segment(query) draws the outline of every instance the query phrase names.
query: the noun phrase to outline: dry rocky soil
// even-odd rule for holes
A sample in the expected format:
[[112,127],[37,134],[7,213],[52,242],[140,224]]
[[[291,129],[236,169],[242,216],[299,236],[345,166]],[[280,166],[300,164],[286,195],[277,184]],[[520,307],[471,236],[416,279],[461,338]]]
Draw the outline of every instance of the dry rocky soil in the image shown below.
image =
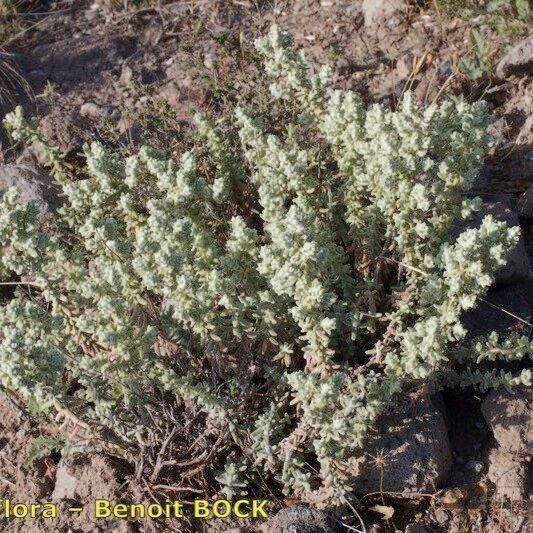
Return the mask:
[[[480,308],[464,317],[469,329],[480,334],[494,330],[532,332],[533,278],[533,37],[524,32],[511,38],[494,31],[482,9],[465,17],[453,8],[462,2],[405,2],[401,0],[277,0],[129,2],[105,0],[26,2],[17,18],[7,17],[3,24],[6,53],[24,80],[13,84],[1,103],[2,115],[18,103],[40,118],[42,135],[75,162],[86,138],[106,138],[127,152],[145,140],[158,142],[173,151],[172,137],[185,127],[193,112],[200,109],[223,116],[238,93],[244,100],[254,92],[255,66],[246,62],[245,45],[276,21],[294,33],[297,43],[306,47],[314,64],[333,63],[337,86],[357,90],[370,102],[394,103],[406,89],[413,90],[421,101],[432,102],[447,93],[486,100],[494,119],[489,129],[495,144],[473,192],[484,199],[483,213],[491,213],[512,225],[522,225],[522,237]],[[75,502],[87,505],[80,515],[63,514],[58,520],[9,520],[0,515],[0,531],[42,531],[236,531],[307,532],[331,531],[482,532],[533,532],[532,458],[533,452],[533,392],[521,388],[513,393],[498,389],[485,396],[473,391],[446,391],[430,398],[422,392],[382,419],[377,432],[367,439],[365,456],[353,461],[359,476],[359,505],[344,517],[334,517],[294,502],[284,502],[285,509],[265,523],[94,521],[88,509],[93,498],[132,501],[139,497],[130,469],[103,454],[51,453],[28,466],[26,460],[34,438],[57,431],[53,424],[38,424],[27,415],[15,398],[0,390],[0,497],[18,501],[55,501],[64,510]],[[39,168],[43,156],[38,149],[13,147],[2,133],[0,188],[16,183],[28,198],[38,198],[44,209],[53,209],[58,200],[49,193],[48,176]],[[468,34],[476,26],[490,45],[490,68],[480,80],[467,79],[457,65],[472,52]],[[384,521],[376,504],[394,508],[394,516]]]

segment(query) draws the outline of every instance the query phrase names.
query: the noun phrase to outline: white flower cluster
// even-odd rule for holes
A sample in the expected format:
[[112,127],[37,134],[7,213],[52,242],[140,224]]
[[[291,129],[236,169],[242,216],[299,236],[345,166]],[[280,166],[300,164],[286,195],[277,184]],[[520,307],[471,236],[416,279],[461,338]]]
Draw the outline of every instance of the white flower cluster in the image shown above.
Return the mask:
[[[335,234],[324,214],[327,210],[327,198],[310,153],[298,146],[290,135],[284,143],[274,136],[264,134],[258,124],[241,110],[237,110],[237,122],[247,158],[254,170],[250,180],[257,186],[259,204],[262,208],[263,231],[268,240],[260,249],[257,267],[258,273],[265,278],[276,295],[294,303],[289,312],[301,331],[302,337],[308,344],[304,348],[309,369],[317,367],[321,372],[329,367],[332,354],[331,337],[338,323],[348,322],[348,309],[346,304],[354,295],[352,280],[344,251],[337,243]],[[337,290],[341,291],[342,301],[337,297]]]
[[65,368],[66,362],[65,357],[58,346],[61,342],[60,334],[61,320],[51,318],[38,306],[31,303],[15,299],[4,306],[0,319],[0,329],[2,333],[2,348],[0,352],[0,383],[5,387],[16,391],[22,395],[25,401],[42,410],[55,406],[56,399],[64,396],[65,388],[61,382],[61,376]]
[[[55,218],[54,231],[42,232],[35,204],[19,205],[15,188],[0,193],[0,269],[4,279],[25,276],[12,301],[0,307],[0,383],[40,408],[68,412],[90,426],[105,426],[130,447],[141,439],[148,414],[161,408],[157,390],[173,394],[205,413],[204,422],[224,433],[225,447],[244,457],[238,462],[229,460],[217,478],[230,498],[242,493],[258,466],[279,482],[285,494],[294,493],[318,505],[341,503],[350,494],[349,459],[379,414],[388,408],[402,391],[419,385],[472,384],[482,387],[531,383],[531,373],[482,373],[477,365],[484,360],[517,359],[531,354],[533,346],[524,336],[501,340],[494,335],[467,344],[461,317],[485,293],[519,231],[489,217],[452,240],[450,228],[476,208],[477,201],[462,199],[480,169],[488,144],[484,130],[488,118],[483,106],[455,100],[420,108],[409,93],[395,110],[376,105],[367,109],[355,93],[329,90],[325,71],[314,77],[289,35],[275,27],[257,45],[275,82],[272,92],[298,108],[305,120],[285,125],[285,135],[269,134],[270,125],[237,108],[234,129],[223,129],[204,116],[196,117],[196,145],[176,160],[147,145],[124,161],[95,142],[85,147],[87,178],[72,181],[62,172],[56,149],[48,149],[56,180],[66,201]],[[14,139],[43,142],[36,129],[17,109],[4,120]],[[66,385],[65,376],[76,380],[75,396]],[[319,462],[319,474],[307,465]]]

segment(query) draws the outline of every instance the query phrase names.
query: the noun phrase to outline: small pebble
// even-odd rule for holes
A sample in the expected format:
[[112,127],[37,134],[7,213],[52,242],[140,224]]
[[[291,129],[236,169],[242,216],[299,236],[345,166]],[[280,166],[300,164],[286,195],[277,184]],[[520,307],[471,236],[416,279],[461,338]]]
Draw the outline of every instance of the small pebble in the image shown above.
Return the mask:
[[87,9],[84,14],[87,21],[92,21],[98,18],[98,13],[97,11],[92,9]]
[[31,70],[27,75],[26,77],[29,83],[33,85],[40,85],[46,81],[47,77],[47,73],[45,71],[38,69],[34,69],[36,70]]
[[398,18],[394,17],[387,21],[387,26],[391,29],[395,28],[399,23],[400,22]]
[[100,107],[93,102],[85,102],[80,108],[80,114],[86,117],[97,118],[102,115],[102,111]]
[[442,525],[442,524],[446,523],[449,519],[448,514],[443,510],[437,510],[435,513],[435,518],[438,523]]
[[478,474],[482,472],[484,468],[484,463],[480,461],[472,460],[470,460],[466,465],[466,469],[472,470]]

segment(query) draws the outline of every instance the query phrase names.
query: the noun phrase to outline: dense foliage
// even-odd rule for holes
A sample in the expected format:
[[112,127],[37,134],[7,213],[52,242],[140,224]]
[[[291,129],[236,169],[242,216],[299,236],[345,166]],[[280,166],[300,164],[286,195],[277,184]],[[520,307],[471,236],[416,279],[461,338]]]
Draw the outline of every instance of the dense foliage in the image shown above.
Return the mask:
[[[516,336],[500,341],[496,335],[469,342],[460,317],[482,297],[518,236],[518,230],[486,216],[478,228],[468,229],[452,240],[452,226],[472,213],[480,202],[464,197],[479,172],[488,146],[485,105],[452,99],[422,109],[408,93],[395,110],[376,105],[367,108],[355,93],[328,89],[328,70],[312,75],[303,54],[294,50],[291,36],[275,27],[256,44],[274,81],[271,93],[297,110],[295,123],[269,124],[238,108],[231,129],[202,116],[196,117],[196,145],[176,161],[148,145],[124,161],[95,141],[85,147],[87,177],[74,180],[64,174],[56,150],[48,149],[56,182],[64,198],[63,207],[44,223],[36,205],[18,203],[16,189],[3,191],[0,200],[0,265],[4,280],[20,280],[14,296],[0,308],[0,383],[40,410],[58,413],[67,423],[114,434],[113,446],[130,451],[144,439],[149,412],[161,412],[169,394],[183,400],[182,409],[200,408],[205,426],[222,437],[229,460],[216,476],[230,498],[248,490],[260,476],[274,487],[320,505],[342,503],[354,487],[347,464],[378,415],[393,405],[397,394],[425,385],[435,389],[447,384],[490,386],[531,382],[531,372],[483,374],[476,366],[485,358],[517,358],[531,351],[530,340]],[[26,121],[19,108],[4,120],[14,139],[41,142],[35,123]]]

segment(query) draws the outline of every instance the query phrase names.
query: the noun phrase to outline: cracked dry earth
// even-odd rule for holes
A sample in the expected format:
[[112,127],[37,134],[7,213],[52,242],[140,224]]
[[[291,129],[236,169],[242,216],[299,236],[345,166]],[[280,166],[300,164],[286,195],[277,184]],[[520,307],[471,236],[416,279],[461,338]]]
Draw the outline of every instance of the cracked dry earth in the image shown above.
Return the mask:
[[[468,32],[473,22],[435,11],[431,2],[323,0],[265,1],[176,1],[132,3],[125,9],[121,2],[73,0],[35,3],[23,15],[25,32],[10,41],[7,49],[24,80],[1,105],[3,115],[17,103],[41,118],[41,134],[75,163],[85,139],[110,137],[127,153],[145,140],[157,139],[173,151],[172,133],[179,134],[197,109],[224,116],[237,94],[246,101],[255,92],[256,66],[246,58],[245,45],[275,21],[294,33],[297,43],[306,47],[314,64],[332,63],[337,86],[358,90],[367,101],[392,105],[406,89],[413,90],[420,101],[431,102],[447,94],[486,99],[494,119],[489,129],[494,144],[484,170],[471,193],[483,198],[483,211],[522,228],[522,237],[480,308],[464,317],[472,333],[520,331],[531,335],[533,287],[533,38],[524,34],[514,48],[482,21],[477,22],[499,60],[489,83],[473,84],[457,71],[458,60],[469,51]],[[533,398],[531,391],[523,388],[512,395],[501,389],[484,396],[472,391],[447,391],[430,398],[422,391],[387,416],[365,443],[366,456],[353,461],[360,477],[360,506],[343,517],[332,517],[321,511],[299,507],[296,502],[282,502],[288,508],[264,524],[215,522],[153,523],[117,520],[94,523],[87,512],[55,521],[13,522],[0,516],[1,531],[301,531],[356,531],[364,521],[366,531],[445,532],[533,532],[532,512]],[[135,500],[139,495],[127,466],[99,453],[63,456],[53,451],[30,467],[24,466],[33,437],[58,433],[54,423],[35,423],[8,392],[0,390],[0,497],[20,501],[56,501],[64,509],[74,501],[84,503],[100,498]],[[57,199],[48,198],[40,165],[44,156],[34,147],[16,148],[2,136],[0,188],[16,183],[48,210]],[[370,508],[378,504],[392,506],[396,514],[388,522]]]

